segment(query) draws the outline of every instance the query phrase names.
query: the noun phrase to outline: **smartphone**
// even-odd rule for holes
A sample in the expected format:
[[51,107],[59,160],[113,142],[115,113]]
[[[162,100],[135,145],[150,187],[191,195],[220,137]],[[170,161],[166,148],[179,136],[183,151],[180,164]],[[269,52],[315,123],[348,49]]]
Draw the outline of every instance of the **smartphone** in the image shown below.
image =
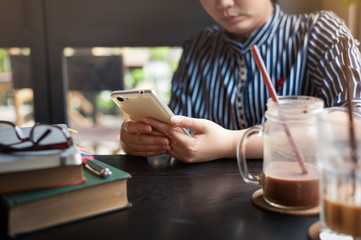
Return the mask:
[[[174,114],[164,101],[157,95],[156,91],[148,89],[143,89],[139,90],[121,90],[113,91],[111,95],[112,99],[125,114],[131,119],[136,122],[142,122],[143,119],[147,117],[153,118],[165,123],[171,124],[171,118]],[[182,129],[185,133],[189,135],[188,130]]]

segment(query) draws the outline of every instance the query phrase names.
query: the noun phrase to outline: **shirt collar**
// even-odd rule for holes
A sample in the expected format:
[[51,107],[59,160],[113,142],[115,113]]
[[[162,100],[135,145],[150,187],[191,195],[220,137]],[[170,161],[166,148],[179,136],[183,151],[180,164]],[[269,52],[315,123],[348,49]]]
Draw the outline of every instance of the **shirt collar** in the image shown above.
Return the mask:
[[277,29],[277,25],[278,25],[284,13],[280,8],[277,3],[274,8],[273,14],[269,18],[264,25],[252,33],[246,39],[240,40],[233,38],[230,32],[224,31],[224,38],[227,44],[237,51],[243,53],[247,52],[251,46],[256,45],[260,46],[272,38]]

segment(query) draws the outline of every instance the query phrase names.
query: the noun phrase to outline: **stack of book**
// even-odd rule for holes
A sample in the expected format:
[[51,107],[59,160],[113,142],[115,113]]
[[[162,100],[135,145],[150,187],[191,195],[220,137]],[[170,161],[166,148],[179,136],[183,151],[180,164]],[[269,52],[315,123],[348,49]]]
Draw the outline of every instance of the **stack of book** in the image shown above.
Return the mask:
[[[74,144],[63,151],[52,150],[0,153],[0,215],[1,225],[6,227],[1,231],[6,231],[9,236],[14,236],[77,220],[95,215],[129,207],[131,205],[128,201],[127,194],[127,180],[131,177],[128,173],[96,160],[85,160],[90,158],[82,156]],[[104,169],[108,169],[112,174],[106,177],[97,175],[83,166],[88,165],[85,161],[91,161],[99,167]],[[0,130],[0,139],[5,133]],[[61,126],[67,131],[66,126]],[[28,132],[25,127],[24,132]]]

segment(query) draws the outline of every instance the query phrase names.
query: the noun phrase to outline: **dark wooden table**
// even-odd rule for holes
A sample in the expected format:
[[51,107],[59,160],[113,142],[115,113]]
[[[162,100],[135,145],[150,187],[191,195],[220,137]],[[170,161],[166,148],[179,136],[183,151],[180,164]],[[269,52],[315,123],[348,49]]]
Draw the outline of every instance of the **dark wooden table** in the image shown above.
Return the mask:
[[[171,161],[166,157],[142,158],[120,155],[104,156],[95,157],[96,158],[130,173],[133,177],[128,180],[128,197],[133,206],[129,209],[106,214],[24,235],[18,237],[18,239],[63,239],[153,239],[161,240],[184,239],[211,239],[232,240],[248,239],[287,240],[308,239],[307,232],[310,225],[318,220],[318,216],[309,217],[285,215],[262,210],[252,204],[251,195],[258,187],[244,182],[239,174],[236,159],[223,159],[207,163],[187,164],[177,161]],[[256,171],[261,169],[261,160],[251,160],[250,171]]]

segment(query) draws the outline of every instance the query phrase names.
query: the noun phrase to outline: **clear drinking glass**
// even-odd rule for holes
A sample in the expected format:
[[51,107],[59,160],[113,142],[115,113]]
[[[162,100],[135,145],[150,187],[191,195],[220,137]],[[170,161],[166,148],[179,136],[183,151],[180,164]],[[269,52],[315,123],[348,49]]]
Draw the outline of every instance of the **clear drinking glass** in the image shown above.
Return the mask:
[[[312,207],[319,203],[319,172],[316,166],[316,153],[317,125],[318,115],[323,109],[323,101],[319,98],[303,96],[281,96],[278,98],[279,104],[278,104],[269,99],[267,103],[266,120],[264,126],[258,126],[250,128],[241,139],[238,145],[237,154],[238,164],[242,177],[246,182],[261,185],[263,189],[263,196],[266,202],[274,207],[292,209]],[[262,134],[264,143],[263,158],[263,172],[259,175],[250,174],[248,170],[246,158],[246,145],[249,138],[255,134]],[[296,156],[296,151],[301,155],[304,168],[302,168],[298,161],[300,158]]]
[[317,154],[319,168],[321,171],[321,186],[320,190],[321,198],[321,207],[320,218],[322,230],[321,229],[320,239],[361,239],[361,141],[361,117],[360,112],[354,111],[353,118],[355,146],[357,151],[353,158],[350,137],[350,124],[348,112],[346,108],[331,108],[326,110],[320,115],[319,128],[319,150]]

